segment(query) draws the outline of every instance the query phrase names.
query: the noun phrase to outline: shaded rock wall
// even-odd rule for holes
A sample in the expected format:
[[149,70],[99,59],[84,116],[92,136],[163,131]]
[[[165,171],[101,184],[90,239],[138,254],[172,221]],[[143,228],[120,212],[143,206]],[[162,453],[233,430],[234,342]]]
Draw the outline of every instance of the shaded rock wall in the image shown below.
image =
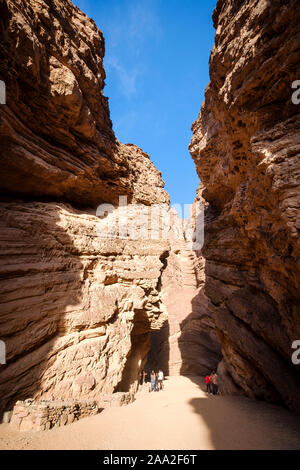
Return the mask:
[[292,103],[292,82],[300,79],[300,9],[298,1],[232,0],[219,0],[213,16],[216,31],[215,42],[210,59],[210,81],[199,116],[192,126],[193,134],[190,149],[201,183],[201,195],[207,201],[205,242],[203,253],[206,259],[206,277],[205,292],[209,299],[209,306],[221,344],[224,358],[219,368],[221,389],[226,392],[244,393],[249,396],[277,402],[299,411],[300,369],[291,360],[293,340],[300,338],[299,241],[300,107]]
[[147,366],[148,370],[162,368],[166,375],[204,375],[216,368],[221,358],[220,346],[215,332],[213,320],[207,306],[207,299],[204,293],[205,274],[204,265],[204,259],[200,252],[188,249],[186,242],[172,240],[169,255],[165,261],[165,268],[162,274],[162,299],[168,318],[161,329],[153,332],[151,338],[151,346]]
[[0,182],[1,194],[0,338],[6,342],[8,364],[0,366],[0,410],[10,407],[17,399],[34,398],[99,398],[100,393],[110,393],[122,387],[124,369],[130,358],[130,370],[126,375],[126,389],[136,389],[138,372],[147,355],[151,329],[159,328],[165,319],[161,311],[160,280],[163,259],[169,243],[158,239],[151,241],[110,239],[99,237],[97,231],[99,220],[94,209],[102,202],[114,203],[116,213],[119,194],[127,197],[130,204],[168,203],[169,199],[159,172],[150,161],[149,156],[133,145],[119,144],[112,130],[107,100],[103,95],[105,73],[103,68],[104,40],[95,23],[78,10],[69,0],[53,1],[1,0],[0,79],[6,83],[7,105],[0,105],[0,140],[2,163]]

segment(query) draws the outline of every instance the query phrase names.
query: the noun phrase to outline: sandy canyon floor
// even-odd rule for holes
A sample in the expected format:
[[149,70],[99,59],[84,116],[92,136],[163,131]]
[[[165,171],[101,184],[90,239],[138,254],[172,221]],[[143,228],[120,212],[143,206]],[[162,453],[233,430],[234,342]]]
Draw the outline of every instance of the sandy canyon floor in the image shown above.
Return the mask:
[[102,411],[99,415],[83,419],[67,426],[40,433],[23,433],[13,432],[8,424],[0,424],[0,449],[94,449],[98,450],[135,449],[157,450],[162,449],[178,449],[182,450],[201,449],[300,449],[300,419],[287,410],[277,406],[251,400],[242,397],[208,396],[199,388],[199,378],[172,377],[165,380],[165,391],[149,393],[145,390],[138,393],[137,398],[133,404],[119,408],[109,408]]

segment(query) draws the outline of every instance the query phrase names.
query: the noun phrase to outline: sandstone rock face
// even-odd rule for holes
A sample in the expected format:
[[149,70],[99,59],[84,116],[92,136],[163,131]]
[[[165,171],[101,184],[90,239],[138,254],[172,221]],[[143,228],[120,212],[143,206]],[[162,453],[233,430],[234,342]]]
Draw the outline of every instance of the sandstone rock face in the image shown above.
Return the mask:
[[[7,350],[7,365],[2,366],[0,387],[2,400],[8,403],[15,395],[26,398],[31,396],[47,398],[51,397],[76,398],[82,397],[97,398],[100,392],[112,392],[121,380],[124,367],[133,352],[136,356],[133,373],[127,376],[129,380],[135,381],[138,368],[146,357],[151,328],[158,328],[164,320],[160,316],[160,294],[157,286],[163,264],[160,259],[166,248],[161,241],[137,241],[102,239],[97,236],[97,217],[58,203],[10,203],[1,203],[1,338],[5,341]],[[137,345],[133,348],[132,334],[138,338]]]
[[300,410],[300,382],[299,367],[291,362],[293,340],[300,339],[300,286],[299,243],[300,107],[292,103],[292,83],[300,78],[300,10],[298,1],[219,0],[213,16],[216,33],[215,41],[210,60],[210,83],[206,90],[205,100],[198,118],[192,126],[193,136],[190,148],[201,182],[201,194],[208,204],[206,211],[206,232],[204,249],[206,278],[205,292],[209,299],[209,307],[222,346],[223,360],[219,368],[221,391],[235,392],[284,404],[294,410]]
[[2,192],[32,199],[49,198],[59,201],[63,200],[82,205],[97,205],[102,201],[116,203],[118,194],[132,196],[137,177],[142,170],[135,160],[135,150],[119,144],[112,131],[107,98],[103,96],[105,73],[103,65],[104,39],[94,22],[68,0],[43,0],[39,1],[1,0],[1,41],[0,48],[1,78],[6,84],[7,106],[1,106],[0,134],[2,145],[2,169],[0,183]]
[[162,300],[167,313],[167,319],[161,329],[153,332],[151,338],[151,346],[147,366],[147,370],[162,368],[166,375],[186,375],[195,376],[204,375],[216,368],[221,358],[220,346],[215,332],[213,320],[207,306],[208,301],[204,293],[205,275],[205,261],[200,252],[188,249],[186,242],[172,240],[169,254],[165,261],[165,268],[162,274]]
[[160,173],[150,161],[149,156],[133,145],[119,144],[112,130],[107,101],[103,94],[105,73],[103,68],[104,40],[96,25],[67,0],[55,1],[46,0],[36,1],[6,0],[1,2],[0,79],[6,81],[7,105],[0,105],[0,143],[2,155],[2,168],[0,182],[2,198],[0,203],[1,219],[0,236],[1,240],[0,337],[6,343],[7,365],[0,365],[0,410],[10,409],[17,399],[100,399],[100,394],[136,390],[138,373],[146,359],[152,330],[160,327],[166,319],[161,307],[160,282],[163,260],[169,248],[166,240],[121,239],[102,233],[103,212],[100,219],[95,209],[101,203],[112,203],[114,207],[107,217],[122,213],[118,205],[119,196],[126,196],[131,209],[137,204],[147,208],[152,204],[168,204],[169,200]]

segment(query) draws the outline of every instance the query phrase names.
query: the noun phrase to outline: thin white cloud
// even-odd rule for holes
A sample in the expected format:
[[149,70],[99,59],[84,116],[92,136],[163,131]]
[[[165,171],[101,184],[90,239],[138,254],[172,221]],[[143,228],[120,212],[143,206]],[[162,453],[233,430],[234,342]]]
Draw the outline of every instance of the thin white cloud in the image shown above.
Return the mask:
[[141,52],[141,45],[147,41],[159,42],[162,32],[159,20],[155,10],[155,1],[144,0],[140,1],[131,1],[128,13],[128,22],[127,24],[129,40],[137,55]]
[[140,73],[141,75],[141,70],[136,67],[132,69],[123,66],[118,59],[118,58],[110,56],[105,61],[107,69],[111,68],[114,69],[117,73],[119,81],[120,88],[123,95],[130,97],[136,93],[137,89],[137,78]]
[[134,110],[128,110],[127,112],[123,113],[117,117],[114,123],[114,130],[118,136],[128,134],[136,125],[138,119],[138,115],[136,111]]
[[110,74],[110,70],[117,74],[121,93],[128,98],[132,97],[137,93],[139,81],[144,73],[147,69],[147,63],[144,56],[146,49],[154,45],[158,45],[162,32],[159,17],[156,11],[156,6],[157,0],[127,0],[125,9],[124,5],[116,5],[110,17],[106,23],[106,53],[105,64],[108,78]]

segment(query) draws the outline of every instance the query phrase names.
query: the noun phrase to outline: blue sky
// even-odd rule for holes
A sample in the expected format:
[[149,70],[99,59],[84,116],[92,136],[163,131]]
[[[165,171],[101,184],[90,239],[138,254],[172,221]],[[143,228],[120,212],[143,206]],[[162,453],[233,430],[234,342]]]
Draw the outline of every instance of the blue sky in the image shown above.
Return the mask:
[[123,143],[134,143],[146,151],[162,174],[166,190],[170,193],[172,203],[189,204],[193,202],[199,182],[192,159],[187,149],[192,135],[190,128],[199,113],[204,96],[204,91],[209,81],[208,66],[209,55],[214,41],[214,30],[211,17],[217,0],[73,0],[73,3],[94,20],[105,36],[106,50],[104,62],[106,73],[106,86],[103,93],[109,97],[110,112],[116,137]]

